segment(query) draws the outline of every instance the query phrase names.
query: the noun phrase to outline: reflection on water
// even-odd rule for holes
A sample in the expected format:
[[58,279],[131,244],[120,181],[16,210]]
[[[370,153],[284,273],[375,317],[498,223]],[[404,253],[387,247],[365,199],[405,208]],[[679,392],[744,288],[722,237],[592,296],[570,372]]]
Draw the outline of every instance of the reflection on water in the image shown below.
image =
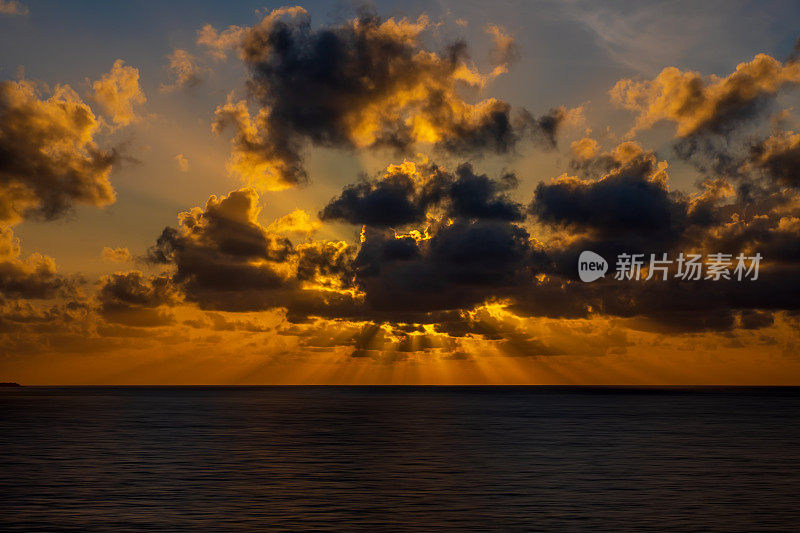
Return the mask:
[[323,529],[353,531],[574,530],[797,530],[800,499],[800,389],[640,390],[530,388],[265,387],[261,388],[28,388],[0,390],[0,530],[44,530],[296,530]]

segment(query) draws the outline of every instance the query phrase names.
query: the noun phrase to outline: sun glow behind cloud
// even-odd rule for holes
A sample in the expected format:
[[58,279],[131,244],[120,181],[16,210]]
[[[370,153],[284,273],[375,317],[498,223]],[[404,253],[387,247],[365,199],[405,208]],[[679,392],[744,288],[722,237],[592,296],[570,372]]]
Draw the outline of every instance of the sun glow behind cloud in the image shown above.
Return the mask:
[[[197,25],[196,40],[157,54],[158,68],[146,68],[127,58],[108,61],[100,71],[79,72],[85,86],[52,85],[21,79],[0,84],[0,229],[2,374],[25,383],[273,383],[586,384],[793,383],[798,381],[797,258],[800,213],[794,112],[779,99],[797,88],[797,62],[754,52],[727,73],[706,74],[678,66],[665,68],[650,79],[624,77],[596,92],[597,97],[524,107],[494,93],[526,55],[512,30],[490,21],[475,26],[489,46],[481,55],[447,34],[456,22],[426,14],[389,18],[367,13],[328,23],[297,7],[269,11],[249,26]],[[579,283],[574,272],[576,254],[584,248],[604,253],[687,251],[764,252],[761,284],[715,286],[707,284]],[[120,208],[119,236],[90,252],[102,274],[86,277],[27,245],[28,227],[60,229],[44,220],[97,217],[87,211],[116,203],[107,212]],[[155,182],[174,191],[166,208],[159,188],[134,195],[133,182],[147,177],[157,156],[163,159]],[[559,172],[538,176],[526,175],[521,160],[549,160]],[[626,117],[608,125],[593,114],[601,99]],[[350,158],[348,172],[318,163],[330,154]],[[674,175],[689,172],[697,188],[677,187]],[[648,140],[665,124],[667,151]],[[132,222],[151,227],[129,243]],[[204,114],[194,111],[200,94]]]

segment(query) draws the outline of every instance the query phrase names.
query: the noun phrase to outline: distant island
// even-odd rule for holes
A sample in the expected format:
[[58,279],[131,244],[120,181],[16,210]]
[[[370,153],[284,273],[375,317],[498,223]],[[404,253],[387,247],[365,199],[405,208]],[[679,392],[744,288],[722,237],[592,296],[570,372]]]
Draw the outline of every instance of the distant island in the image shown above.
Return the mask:
[[18,383],[14,382],[0,382],[0,387],[18,387],[22,386]]

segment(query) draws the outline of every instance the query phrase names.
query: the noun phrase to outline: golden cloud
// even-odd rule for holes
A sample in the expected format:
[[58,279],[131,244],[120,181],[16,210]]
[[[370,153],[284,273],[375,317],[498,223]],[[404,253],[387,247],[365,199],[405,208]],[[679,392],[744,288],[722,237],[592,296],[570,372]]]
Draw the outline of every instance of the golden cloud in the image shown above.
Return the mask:
[[123,263],[131,261],[132,256],[128,248],[124,247],[113,248],[109,247],[104,247],[101,253],[101,255],[104,261],[115,263]]
[[800,83],[800,63],[794,62],[783,63],[766,54],[758,54],[752,61],[740,63],[733,73],[725,77],[713,75],[706,77],[695,71],[683,71],[674,67],[665,68],[653,80],[637,81],[630,79],[620,80],[610,91],[611,101],[622,107],[638,113],[635,125],[631,133],[647,128],[662,120],[675,122],[677,137],[685,137],[703,130],[718,132],[723,131],[734,121],[752,112],[761,98],[775,95],[782,87]]
[[49,97],[42,97],[34,82],[23,80],[16,82],[0,82],[0,151],[3,155],[0,160],[0,221],[15,223],[25,217],[38,215],[50,219],[63,215],[75,202],[99,206],[110,204],[116,198],[108,178],[116,155],[100,150],[94,140],[98,127],[98,121],[91,109],[68,85],[57,85]]
[[117,59],[114,63],[111,70],[92,84],[93,96],[107,115],[109,115],[114,123],[119,126],[125,126],[142,119],[137,112],[136,107],[146,103],[146,97],[139,83],[139,71],[135,67],[125,66],[123,59]]
[[168,62],[167,67],[174,80],[168,84],[161,84],[160,90],[163,92],[173,92],[182,89],[194,87],[201,82],[206,74],[207,69],[199,64],[197,59],[187,51],[183,49],[175,49],[172,53],[167,56]]

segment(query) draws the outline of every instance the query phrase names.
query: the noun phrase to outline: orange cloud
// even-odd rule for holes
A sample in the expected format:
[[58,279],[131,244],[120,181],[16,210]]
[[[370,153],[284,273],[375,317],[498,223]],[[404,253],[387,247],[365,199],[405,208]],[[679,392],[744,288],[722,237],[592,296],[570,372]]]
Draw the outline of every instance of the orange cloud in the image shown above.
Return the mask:
[[597,141],[589,137],[585,137],[571,143],[570,150],[573,156],[574,157],[585,160],[590,159],[597,155],[599,148]]
[[515,43],[514,37],[507,32],[504,28],[496,24],[488,24],[484,29],[492,38],[495,43],[490,55],[492,61],[496,66],[490,77],[494,77],[503,73],[507,72],[509,64],[517,58],[519,53]]
[[194,87],[201,82],[206,74],[207,69],[200,65],[197,59],[187,51],[182,49],[175,49],[171,54],[167,56],[168,62],[167,67],[173,78],[172,83],[166,84],[161,84],[160,88],[162,92],[173,92],[182,89]]
[[244,28],[237,26],[231,26],[227,29],[220,32],[209,24],[205,24],[197,33],[197,44],[207,48],[210,55],[216,59],[223,60],[227,57],[227,53],[237,47],[241,39]]
[[135,67],[125,66],[123,59],[119,59],[114,62],[111,70],[92,84],[93,97],[99,104],[105,113],[110,116],[114,123],[119,126],[125,126],[142,119],[137,112],[136,107],[146,103],[146,98],[139,83],[139,71]]
[[725,77],[713,75],[704,78],[700,73],[670,67],[663,69],[657,77],[649,81],[621,80],[610,90],[611,101],[622,107],[638,113],[635,125],[629,134],[649,127],[662,120],[675,122],[677,137],[685,137],[701,130],[720,131],[733,121],[752,111],[759,98],[773,96],[783,87],[800,83],[800,63],[794,62],[783,63],[765,54],[758,54],[752,61],[738,64],[733,73]]
[[230,126],[234,131],[231,155],[226,166],[229,173],[237,176],[250,185],[256,186],[264,190],[274,191],[286,189],[307,182],[307,177],[302,167],[298,149],[289,139],[279,136],[270,128],[268,111],[262,109],[252,118],[245,100],[234,102],[229,95],[227,103],[216,108],[213,132],[220,133]]
[[93,112],[68,85],[58,85],[48,97],[42,97],[34,82],[23,80],[16,82],[0,82],[0,150],[4,155],[0,160],[0,221],[15,223],[28,216],[40,216],[50,219],[63,215],[76,203],[104,206],[113,202],[116,196],[108,179],[116,154],[101,150],[94,141],[99,125]]
[[177,154],[174,158],[177,163],[178,167],[181,172],[188,172],[189,168],[189,160],[182,154]]
[[284,216],[277,219],[267,227],[267,230],[276,233],[288,233],[309,234],[318,230],[322,223],[318,220],[312,219],[310,215],[303,210],[298,208]]
[[72,282],[57,274],[55,261],[51,258],[34,252],[25,259],[20,258],[21,252],[19,240],[15,238],[11,229],[0,225],[0,295],[8,297],[37,298],[50,298],[56,296],[60,290],[68,289]]
[[104,247],[102,251],[101,255],[104,261],[115,263],[123,263],[131,261],[132,256],[128,248],[120,247],[116,248]]

